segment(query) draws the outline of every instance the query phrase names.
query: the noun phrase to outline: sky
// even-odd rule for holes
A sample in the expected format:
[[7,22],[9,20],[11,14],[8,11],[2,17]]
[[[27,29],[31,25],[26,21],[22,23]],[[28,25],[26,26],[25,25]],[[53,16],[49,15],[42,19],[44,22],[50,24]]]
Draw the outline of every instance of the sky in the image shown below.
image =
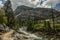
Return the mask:
[[52,8],[56,6],[56,4],[59,4],[60,2],[60,0],[20,0],[14,1],[16,0],[10,0],[12,1],[12,5],[14,5],[13,8],[15,9],[17,6],[24,5],[31,7],[35,7],[33,8],[38,7],[47,8],[51,8],[52,5]]
[[6,1],[8,0],[0,0],[0,7],[2,7],[5,2]]
[[58,4],[57,4],[54,8],[58,10],[60,10],[60,3]]
[[[11,0],[13,10],[14,8],[14,11],[17,7],[18,6],[23,5],[35,8],[37,7],[46,8],[52,8],[50,7],[57,9],[59,9],[60,7],[60,0]],[[4,4],[6,0],[0,0],[0,5],[4,6],[2,5]]]

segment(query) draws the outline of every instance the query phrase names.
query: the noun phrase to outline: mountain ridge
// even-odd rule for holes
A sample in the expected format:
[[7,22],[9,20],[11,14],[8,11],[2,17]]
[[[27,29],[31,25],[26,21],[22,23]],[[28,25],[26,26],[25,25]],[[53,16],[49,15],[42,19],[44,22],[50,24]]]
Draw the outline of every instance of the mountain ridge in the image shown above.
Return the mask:
[[[48,19],[52,17],[52,12],[53,12],[55,17],[57,17],[59,14],[60,16],[59,12],[60,14],[60,12],[57,11],[53,9],[49,8],[33,8],[22,5],[23,6],[18,6],[14,12],[15,17],[16,15],[18,19],[25,19],[29,17],[30,17],[30,19],[36,18],[41,19]],[[19,14],[20,14],[21,15],[19,15]],[[18,15],[18,16],[17,16],[17,15]]]

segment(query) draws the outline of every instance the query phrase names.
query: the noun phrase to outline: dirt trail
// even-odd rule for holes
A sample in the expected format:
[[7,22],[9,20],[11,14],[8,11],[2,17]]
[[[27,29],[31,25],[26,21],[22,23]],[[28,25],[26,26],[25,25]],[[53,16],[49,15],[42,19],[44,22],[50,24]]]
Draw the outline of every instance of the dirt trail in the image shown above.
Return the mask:
[[11,35],[14,31],[15,30],[10,30],[10,31],[1,35],[0,36],[1,39],[4,40],[8,40]]

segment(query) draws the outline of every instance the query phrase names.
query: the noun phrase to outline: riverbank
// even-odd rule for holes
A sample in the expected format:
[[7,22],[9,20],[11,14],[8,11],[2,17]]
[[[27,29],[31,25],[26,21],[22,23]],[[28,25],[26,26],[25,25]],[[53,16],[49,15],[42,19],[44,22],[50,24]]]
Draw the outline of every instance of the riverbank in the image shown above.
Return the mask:
[[53,32],[52,33],[50,32],[46,32],[42,31],[44,32],[38,31],[40,32],[35,32],[33,33],[39,36],[43,36],[41,37],[46,38],[49,40],[60,40],[60,32],[55,32],[57,33]]
[[[16,39],[16,40],[60,40],[60,36],[58,35],[57,34],[60,34],[60,33],[56,33],[55,35],[53,31],[52,33],[51,32],[46,32],[46,31],[36,31],[36,32],[31,32],[26,30],[26,27],[19,28],[19,30],[16,31],[15,29],[14,32],[10,30],[10,28],[7,27],[5,28],[4,29],[3,31],[7,31],[7,33],[5,33],[6,34],[8,33],[10,36],[5,38],[7,38],[7,40],[9,40],[9,39],[12,40],[12,39],[15,40]],[[4,33],[2,35],[4,35]],[[3,39],[3,37],[1,37]],[[3,26],[4,27],[4,26]],[[1,28],[2,29],[2,28]],[[7,30],[6,30],[7,29]],[[9,30],[9,31],[8,30]],[[11,32],[12,32],[12,33]],[[10,33],[11,33],[11,34]],[[51,33],[51,34],[50,33]],[[5,36],[4,36],[5,37]]]

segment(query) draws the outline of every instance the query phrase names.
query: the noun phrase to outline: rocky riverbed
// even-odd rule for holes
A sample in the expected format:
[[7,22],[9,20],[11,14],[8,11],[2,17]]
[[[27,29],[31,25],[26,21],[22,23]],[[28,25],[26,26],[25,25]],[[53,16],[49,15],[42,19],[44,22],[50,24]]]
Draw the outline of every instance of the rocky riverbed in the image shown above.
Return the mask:
[[28,33],[24,28],[20,28],[20,29],[16,31],[11,29],[8,27],[5,28],[6,24],[5,26],[1,25],[0,30],[1,30],[0,35],[1,33],[0,38],[0,40],[34,40],[41,39],[41,38],[34,34]]
[[60,40],[60,39],[59,39],[55,37],[47,37],[47,39],[45,34],[45,36],[41,36],[41,34],[39,35],[36,34],[38,33],[31,33],[26,31],[26,27],[19,28],[19,30],[13,30],[8,27],[9,26],[3,25],[5,26],[1,25],[0,30],[0,40]]

